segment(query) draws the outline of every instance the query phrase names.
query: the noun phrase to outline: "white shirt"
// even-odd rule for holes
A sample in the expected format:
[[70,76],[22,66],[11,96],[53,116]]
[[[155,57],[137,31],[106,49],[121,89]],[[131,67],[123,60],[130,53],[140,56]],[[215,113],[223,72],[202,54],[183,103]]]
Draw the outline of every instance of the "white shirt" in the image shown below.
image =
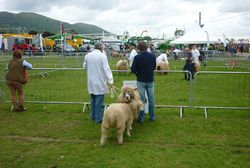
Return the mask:
[[[200,56],[200,52],[197,49],[195,49],[191,51],[192,55],[194,57],[194,60],[192,61],[192,63],[199,62],[199,56]],[[194,62],[193,61],[194,61]]]
[[148,46],[147,51],[148,52],[152,52],[150,48]]
[[131,68],[135,55],[136,57],[137,53],[135,49],[133,49],[130,54],[129,56],[130,66]]
[[32,69],[32,64],[31,64],[25,60],[23,60],[23,66],[28,69]]
[[164,53],[161,54],[161,55],[156,58],[156,63],[158,63],[162,61],[166,63],[167,64],[169,64],[167,57],[168,56]]
[[88,80],[87,82],[88,86],[88,90],[89,94],[99,95],[103,94],[108,93],[108,90],[107,83],[112,84],[113,84],[113,77],[107,58],[107,56],[99,50],[95,49],[95,50],[91,52],[86,55],[83,63],[83,67],[88,70],[87,71]]

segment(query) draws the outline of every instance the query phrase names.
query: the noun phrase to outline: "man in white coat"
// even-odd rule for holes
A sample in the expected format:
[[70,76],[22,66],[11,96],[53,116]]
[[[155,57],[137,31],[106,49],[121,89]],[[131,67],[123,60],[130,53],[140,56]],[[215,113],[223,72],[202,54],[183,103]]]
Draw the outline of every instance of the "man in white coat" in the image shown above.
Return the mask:
[[97,124],[102,122],[103,114],[104,94],[109,92],[108,91],[108,86],[106,85],[113,85],[113,76],[110,68],[109,65],[107,57],[104,52],[104,44],[98,41],[95,45],[95,49],[91,52],[86,55],[83,63],[83,67],[88,70],[87,71],[87,75],[88,79],[87,81],[88,87],[88,91],[90,95],[91,99],[91,106],[90,119],[95,120]]
[[198,49],[197,50],[196,45],[192,45],[192,50],[191,51],[192,55],[194,58],[194,60],[192,61],[194,68],[194,73],[198,72],[200,68],[200,64],[199,59],[200,53]]
[[192,45],[192,47],[191,51],[193,58],[194,56],[194,61],[195,63],[199,62],[199,58],[200,54],[199,50],[196,48],[196,45]]
[[132,44],[129,49],[130,51],[129,58],[130,64],[130,68],[132,66],[134,58],[137,54],[137,51],[136,51],[134,46]]
[[169,64],[167,56],[168,55],[164,52],[166,51],[162,51],[160,55],[156,58],[156,63],[163,62],[167,63],[165,64],[168,65]]

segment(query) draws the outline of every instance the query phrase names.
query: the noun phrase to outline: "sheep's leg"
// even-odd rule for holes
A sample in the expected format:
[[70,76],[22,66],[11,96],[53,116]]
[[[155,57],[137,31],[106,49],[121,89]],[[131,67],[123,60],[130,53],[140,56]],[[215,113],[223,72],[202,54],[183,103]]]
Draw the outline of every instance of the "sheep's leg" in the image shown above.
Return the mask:
[[130,130],[132,130],[132,120],[128,120],[130,121],[127,121],[126,126],[127,130],[127,134],[130,138],[131,137]]
[[100,141],[101,146],[102,144],[103,146],[108,135],[108,129],[106,128],[102,128],[102,133]]
[[123,133],[125,129],[125,127],[123,128],[118,129],[117,133],[118,143],[121,144],[123,143]]

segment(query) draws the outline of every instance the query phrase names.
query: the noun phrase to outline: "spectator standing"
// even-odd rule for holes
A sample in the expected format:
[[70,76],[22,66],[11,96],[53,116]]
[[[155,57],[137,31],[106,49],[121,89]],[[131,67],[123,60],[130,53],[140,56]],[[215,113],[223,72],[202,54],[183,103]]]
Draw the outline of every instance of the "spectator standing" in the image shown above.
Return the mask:
[[155,55],[156,54],[156,50],[153,44],[150,44],[147,49],[147,51]]
[[83,63],[83,67],[87,69],[87,77],[88,91],[90,95],[91,100],[91,106],[90,119],[95,120],[97,124],[102,122],[103,114],[104,98],[104,94],[108,93],[108,88],[107,84],[111,85],[112,87],[113,83],[113,77],[108,61],[106,54],[104,52],[104,44],[98,41],[95,45],[95,49],[91,52],[86,55]]
[[130,51],[129,57],[130,65],[130,69],[133,63],[134,57],[137,55],[137,51],[136,51],[134,46],[132,45],[131,44],[129,49]]
[[[146,92],[148,97],[149,109],[149,116],[151,121],[155,121],[155,117],[154,106],[155,106],[154,99],[154,71],[156,67],[156,59],[155,55],[147,51],[148,45],[144,42],[139,42],[138,47],[139,51],[140,49],[140,54],[136,56],[135,57],[132,65],[131,68],[132,73],[136,74],[137,78],[137,87],[139,91],[141,98],[142,101],[145,102],[145,90]],[[145,115],[145,110],[142,110],[139,115],[138,120],[141,123],[145,122],[144,121]]]
[[239,46],[239,48],[241,55],[243,53],[244,45],[243,47],[243,43],[242,40]]
[[194,58],[194,60],[195,62],[199,62],[199,58],[200,54],[199,50],[196,48],[196,45],[191,45],[191,52]]
[[[22,54],[21,50],[15,50],[13,53],[13,59],[10,60],[8,66],[8,71],[6,75],[6,83],[9,88],[11,95],[12,102],[12,106],[11,111],[16,112],[23,112],[27,110],[24,107],[24,96],[23,85],[27,82],[24,75],[26,69],[30,69],[32,68],[32,64],[31,64],[25,60],[22,59]],[[17,101],[17,93],[19,98],[19,104]]]
[[[192,78],[193,80],[194,76],[194,65],[195,65],[194,61],[194,57],[193,57],[191,52],[189,51],[187,51],[186,54],[186,62],[183,70],[185,71],[186,70],[190,72],[189,74],[188,72],[188,76],[186,72],[184,78],[186,80],[190,80]],[[191,72],[191,76],[190,74]]]
[[[200,53],[198,49],[197,50],[196,45],[191,45],[191,49],[192,57],[195,59],[193,60],[192,61],[193,66],[192,64],[193,67],[194,65],[194,73],[198,72],[199,68],[200,68],[200,64],[199,59]],[[194,76],[195,75],[192,75],[192,80]]]
[[[198,53],[194,50],[197,48],[193,45],[190,45],[189,48],[190,52],[187,52],[187,69],[191,74],[191,78],[194,79],[195,68],[195,64],[198,58]],[[190,76],[189,74],[188,80],[190,80]]]
[[202,49],[201,47],[199,51],[200,53],[200,54],[198,58],[199,58],[200,63],[202,63],[206,68],[205,57],[205,51],[203,46]]

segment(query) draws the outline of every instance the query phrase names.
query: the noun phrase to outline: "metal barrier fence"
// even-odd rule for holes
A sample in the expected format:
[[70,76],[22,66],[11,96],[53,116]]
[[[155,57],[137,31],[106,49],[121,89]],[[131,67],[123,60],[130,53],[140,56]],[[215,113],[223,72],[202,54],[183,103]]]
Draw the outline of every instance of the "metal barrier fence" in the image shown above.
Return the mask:
[[[237,109],[242,110],[250,110],[250,72],[224,72],[204,71],[198,72],[195,76],[195,80],[191,81],[184,80],[184,73],[190,73],[186,71],[178,71],[171,70],[167,71],[161,71],[161,73],[166,72],[168,75],[163,75],[158,72],[155,72],[155,97],[156,107],[171,108],[180,108],[180,117],[182,117],[184,108],[203,108],[205,111],[205,117],[207,117],[207,110],[210,108]],[[89,104],[90,99],[87,90],[87,76],[86,71],[82,68],[35,68],[29,71],[29,81],[27,85],[25,85],[25,100],[30,103],[51,104],[82,104],[84,105]],[[112,71],[114,78],[114,85],[119,88],[121,88],[124,80],[136,80],[136,76],[130,73],[130,71],[119,71]],[[9,92],[2,79],[0,83],[0,100],[4,100],[5,102],[9,102],[10,98]],[[108,104],[115,102],[116,100],[111,98],[108,94],[105,97],[105,103]]]
[[[25,101],[31,103],[38,103],[73,104],[83,104],[90,101],[89,95],[87,91],[87,75],[86,71],[82,68],[35,68],[29,71],[29,82],[25,86]],[[192,96],[191,81],[187,81],[183,80],[184,76],[184,71],[167,71],[168,75],[164,75],[158,74],[164,72],[156,72],[155,77],[155,100],[157,107],[167,107],[180,108],[182,113],[182,109],[186,107],[190,107],[192,98],[190,97]],[[117,71],[113,70],[112,72],[114,77],[114,85],[119,88],[121,88],[124,80],[136,80],[136,76],[128,71]],[[107,104],[114,103],[116,100],[107,95],[105,98],[105,103]],[[10,100],[9,92],[5,85],[3,89],[5,92],[5,100],[8,101]]]
[[250,110],[250,72],[229,72],[205,71],[201,71],[196,73],[194,83],[194,102],[195,108],[203,108],[206,119],[207,117],[207,113],[208,109],[229,109],[246,110]]

